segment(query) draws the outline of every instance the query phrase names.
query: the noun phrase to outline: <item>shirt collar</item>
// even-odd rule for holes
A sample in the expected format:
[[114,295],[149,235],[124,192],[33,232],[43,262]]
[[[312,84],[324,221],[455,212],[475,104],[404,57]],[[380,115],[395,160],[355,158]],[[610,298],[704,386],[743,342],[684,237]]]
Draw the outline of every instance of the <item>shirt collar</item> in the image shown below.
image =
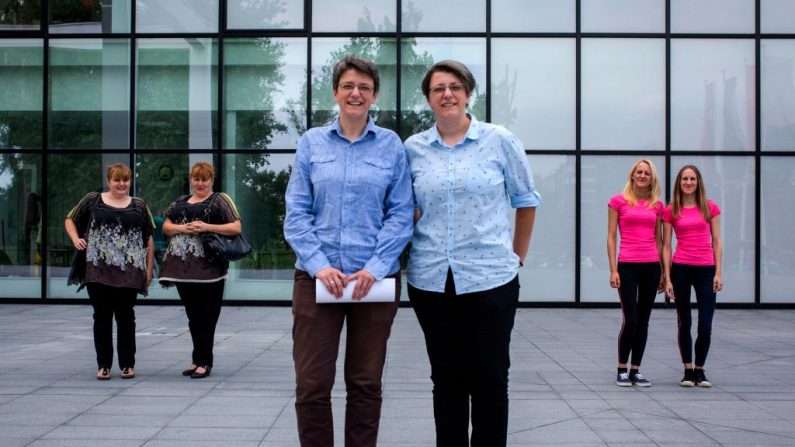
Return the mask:
[[[464,137],[464,140],[478,140],[479,138],[481,124],[471,113],[467,113],[468,118],[470,118],[470,123],[467,131]],[[430,137],[432,141],[434,141],[443,146],[445,146],[445,144],[442,140],[437,128],[436,124],[435,122],[430,131]]]
[[[362,135],[353,142],[358,141],[362,139],[371,133],[376,135],[376,126],[372,117],[368,116],[367,124]],[[346,139],[343,135],[340,124],[339,117],[337,117],[334,122],[329,128],[329,133],[333,133],[340,138]]]

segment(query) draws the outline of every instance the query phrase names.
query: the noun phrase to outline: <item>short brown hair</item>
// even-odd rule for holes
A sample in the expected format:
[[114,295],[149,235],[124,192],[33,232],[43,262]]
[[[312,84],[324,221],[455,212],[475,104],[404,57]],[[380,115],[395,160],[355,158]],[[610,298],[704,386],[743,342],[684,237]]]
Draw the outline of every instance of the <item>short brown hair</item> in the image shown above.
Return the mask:
[[107,166],[107,180],[119,179],[126,180],[130,180],[132,175],[130,168],[126,165],[122,163],[117,163]]
[[198,178],[202,180],[205,180],[214,178],[214,168],[209,162],[205,161],[198,161],[191,167],[190,174],[190,178]]
[[333,69],[333,91],[336,93],[338,89],[340,79],[345,72],[349,70],[354,70],[372,79],[374,84],[374,94],[379,93],[380,81],[377,67],[372,61],[356,56],[350,54],[345,56],[339,61],[335,65]]
[[471,96],[472,92],[474,92],[476,87],[476,81],[470,70],[462,63],[454,60],[443,60],[436,63],[429,68],[424,77],[421,84],[421,88],[424,96],[428,99],[430,92],[430,83],[432,75],[437,72],[442,72],[449,73],[457,77],[463,85],[466,92],[467,96]]

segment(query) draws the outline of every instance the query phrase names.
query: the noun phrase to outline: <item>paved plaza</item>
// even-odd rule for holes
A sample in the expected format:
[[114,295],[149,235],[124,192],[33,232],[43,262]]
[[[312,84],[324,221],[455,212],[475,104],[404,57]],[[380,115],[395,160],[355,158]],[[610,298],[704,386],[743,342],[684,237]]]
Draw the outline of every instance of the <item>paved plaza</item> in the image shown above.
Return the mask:
[[[112,381],[97,382],[91,326],[91,308],[87,305],[34,305],[0,304],[0,446],[225,446],[297,446],[289,307],[224,307],[217,331],[214,374],[205,380],[183,378],[179,372],[188,364],[191,344],[183,309],[178,306],[137,306],[137,378],[123,381],[115,365]],[[519,309],[513,334],[510,397],[509,446],[545,445],[572,446],[795,445],[795,310],[717,310],[707,373],[715,387],[708,389],[678,387],[681,370],[676,344],[674,309],[654,309],[642,372],[654,383],[650,389],[619,388],[614,385],[616,338],[620,322],[619,309]],[[421,331],[410,308],[400,308],[393,330],[384,377],[384,397],[379,446],[433,446],[434,434],[429,367]],[[336,445],[341,446],[345,396],[340,361],[334,398]]]

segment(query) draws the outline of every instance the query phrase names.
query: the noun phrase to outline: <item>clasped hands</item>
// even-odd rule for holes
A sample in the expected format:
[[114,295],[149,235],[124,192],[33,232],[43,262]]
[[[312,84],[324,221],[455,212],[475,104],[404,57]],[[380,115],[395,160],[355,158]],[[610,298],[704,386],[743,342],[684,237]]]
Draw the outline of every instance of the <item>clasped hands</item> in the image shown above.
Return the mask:
[[362,269],[350,275],[346,275],[336,268],[328,267],[317,272],[316,276],[326,287],[328,291],[338,299],[342,297],[344,288],[352,281],[356,281],[351,300],[358,301],[365,297],[369,292],[371,287],[376,280],[374,276],[366,270]]

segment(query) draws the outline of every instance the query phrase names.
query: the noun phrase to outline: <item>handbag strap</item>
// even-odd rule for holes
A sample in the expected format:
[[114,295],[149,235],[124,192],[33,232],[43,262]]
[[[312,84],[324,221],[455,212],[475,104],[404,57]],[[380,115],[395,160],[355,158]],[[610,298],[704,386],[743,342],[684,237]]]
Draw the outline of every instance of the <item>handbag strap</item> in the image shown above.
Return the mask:
[[209,217],[209,215],[214,204],[219,194],[218,192],[212,192],[212,197],[209,202],[204,211],[204,215],[205,223],[206,223],[210,224]]

